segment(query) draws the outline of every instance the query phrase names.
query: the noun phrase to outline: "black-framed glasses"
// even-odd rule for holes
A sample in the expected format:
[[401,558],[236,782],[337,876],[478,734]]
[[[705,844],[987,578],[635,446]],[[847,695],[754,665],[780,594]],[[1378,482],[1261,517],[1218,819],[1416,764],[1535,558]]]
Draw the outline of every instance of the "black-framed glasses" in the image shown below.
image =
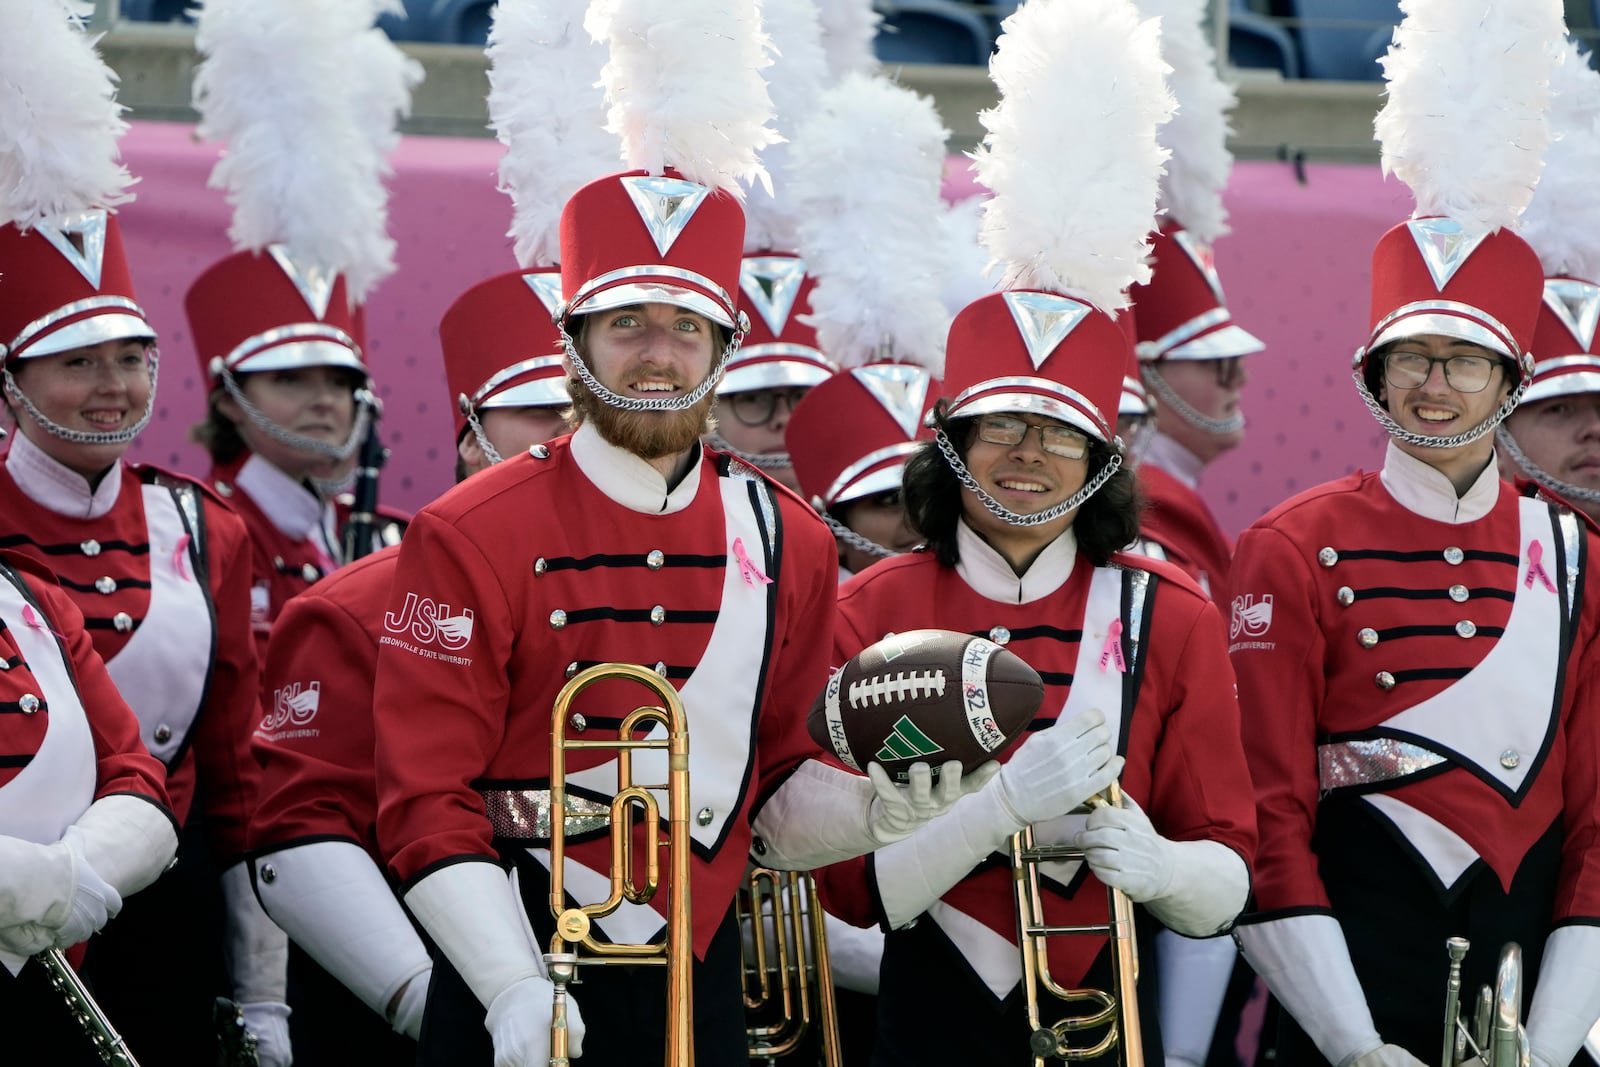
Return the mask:
[[1419,352],[1403,351],[1390,353],[1385,360],[1385,379],[1390,386],[1399,389],[1412,389],[1420,387],[1427,381],[1435,364],[1442,365],[1446,384],[1460,393],[1475,393],[1483,391],[1489,384],[1498,361],[1491,357],[1475,355],[1458,355],[1445,358],[1434,357]]
[[742,391],[726,395],[722,399],[737,420],[744,425],[753,427],[765,424],[771,420],[781,404],[790,414],[809,389],[794,386]]
[[982,415],[976,421],[976,430],[979,441],[1008,447],[1021,444],[1030,430],[1038,430],[1041,448],[1049,454],[1072,460],[1083,459],[1088,453],[1088,439],[1082,432],[1067,426],[1056,424],[1031,424],[1020,418],[1004,415]]

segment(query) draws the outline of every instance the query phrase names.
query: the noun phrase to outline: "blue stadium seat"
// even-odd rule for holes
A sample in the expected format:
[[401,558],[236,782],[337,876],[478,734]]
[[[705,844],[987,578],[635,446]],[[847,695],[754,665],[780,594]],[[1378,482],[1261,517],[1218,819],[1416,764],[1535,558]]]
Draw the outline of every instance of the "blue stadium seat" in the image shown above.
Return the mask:
[[986,64],[992,48],[992,32],[986,22],[969,7],[946,0],[886,0],[877,5],[883,19],[874,47],[877,57],[885,63]]
[[430,40],[431,11],[435,0],[403,0],[404,15],[386,14],[379,16],[377,24],[393,41],[421,41]]
[[1300,64],[1298,52],[1294,39],[1284,27],[1258,13],[1249,6],[1248,0],[1231,0],[1229,14],[1228,62],[1234,67],[1260,69],[1277,69],[1285,79],[1300,78]]
[[[1298,27],[1304,73],[1307,78],[1359,81],[1379,80],[1382,72],[1376,61],[1387,49],[1394,27],[1400,20],[1398,0],[1291,0],[1294,17],[1311,21]],[[1340,21],[1351,25],[1319,25],[1318,20]]]
[[185,12],[193,6],[193,0],[122,0],[119,6],[120,17],[135,21],[164,23],[173,22],[193,22]]
[[428,40],[439,43],[469,45],[481,47],[486,44],[494,5],[493,0],[435,0],[429,16]]

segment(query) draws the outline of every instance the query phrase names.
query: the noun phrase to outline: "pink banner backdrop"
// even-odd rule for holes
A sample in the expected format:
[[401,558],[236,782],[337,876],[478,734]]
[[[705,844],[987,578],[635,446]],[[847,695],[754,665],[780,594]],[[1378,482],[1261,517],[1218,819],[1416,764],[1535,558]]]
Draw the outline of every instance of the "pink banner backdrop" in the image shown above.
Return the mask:
[[[1208,471],[1202,488],[1226,531],[1236,532],[1279,501],[1307,487],[1380,461],[1384,436],[1360,404],[1349,377],[1349,355],[1365,336],[1369,254],[1380,233],[1410,212],[1409,194],[1396,182],[1383,182],[1376,167],[1311,165],[1302,184],[1286,164],[1238,164],[1227,196],[1234,232],[1217,244],[1217,261],[1235,319],[1267,342],[1268,351],[1251,359],[1245,400],[1250,423],[1247,442]],[[414,511],[449,486],[453,467],[451,402],[444,381],[436,328],[445,309],[468,285],[516,266],[507,236],[511,202],[494,187],[500,146],[490,139],[405,138],[394,158],[390,231],[398,243],[398,271],[369,299],[369,359],[386,405],[381,434],[393,452],[382,482],[382,502]],[[232,251],[226,233],[231,211],[221,193],[205,186],[218,146],[195,142],[191,126],[137,122],[122,144],[126,161],[141,181],[121,215],[139,295],[161,337],[162,369],[156,418],[133,447],[134,458],[202,475],[208,466],[203,452],[187,441],[187,430],[205,411],[204,379],[187,331],[182,302],[187,287],[206,266]],[[946,194],[955,199],[971,191],[962,160],[951,160]]]

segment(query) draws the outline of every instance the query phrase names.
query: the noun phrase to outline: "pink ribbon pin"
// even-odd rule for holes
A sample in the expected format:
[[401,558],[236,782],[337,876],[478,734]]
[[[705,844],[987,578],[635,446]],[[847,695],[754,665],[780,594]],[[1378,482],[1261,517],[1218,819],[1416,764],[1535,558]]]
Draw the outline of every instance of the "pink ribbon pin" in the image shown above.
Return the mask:
[[192,539],[191,535],[186,533],[181,537],[173,554],[173,566],[180,577],[186,580],[192,580],[185,567],[185,559],[187,551]]
[[1525,587],[1531,589],[1536,578],[1540,581],[1549,592],[1556,593],[1556,587],[1548,574],[1542,566],[1543,547],[1540,541],[1536,539],[1529,544],[1528,553],[1529,567],[1524,580]]
[[1121,619],[1113,619],[1099,660],[1099,667],[1102,672],[1106,672],[1113,663],[1118,673],[1125,673],[1127,668],[1121,647],[1121,638],[1123,631],[1123,625]]
[[771,584],[772,580],[761,571],[749,557],[741,538],[736,538],[732,544],[733,553],[738,563],[741,577],[748,586]]
[[22,610],[22,617],[27,626],[34,629],[48,632],[60,639],[66,640],[62,635],[51,629],[42,621],[31,605],[24,604]]

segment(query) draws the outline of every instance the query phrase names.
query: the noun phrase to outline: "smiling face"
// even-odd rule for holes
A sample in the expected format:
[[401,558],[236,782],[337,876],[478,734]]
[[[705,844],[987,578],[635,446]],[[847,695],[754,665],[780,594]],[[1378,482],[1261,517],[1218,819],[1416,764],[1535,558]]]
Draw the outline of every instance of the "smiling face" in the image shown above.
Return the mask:
[[[1009,413],[999,416],[980,416],[973,421],[964,462],[977,484],[1009,511],[1026,516],[1047,510],[1065,501],[1084,486],[1089,471],[1086,450],[1074,458],[1047,450],[1041,430],[1047,428],[1083,443],[1083,436],[1061,421],[1033,414]],[[1019,568],[1070,526],[1077,512],[1073,511],[1038,526],[1013,526],[991,513],[974,493],[962,490],[963,515],[968,525]],[[1028,427],[1016,444],[995,443],[1014,434],[1004,432],[1008,424],[1021,422]]]
[[[1378,398],[1398,425],[1408,432],[1426,436],[1449,437],[1469,431],[1492,416],[1513,389],[1501,356],[1482,346],[1446,335],[1430,334],[1398,340],[1379,355],[1383,362]],[[1446,450],[1400,442],[1398,447],[1453,476],[1475,469],[1480,471],[1493,451],[1493,436],[1489,434],[1467,445]]]
[[1558,480],[1585,488],[1600,491],[1600,393],[1580,393],[1521,404],[1505,423],[1516,443],[1533,463]]
[[[133,426],[145,415],[153,387],[145,341],[128,339],[109,341],[59,353],[17,361],[11,369],[18,388],[33,402],[45,418],[67,429],[98,433],[116,432]],[[123,456],[132,442],[103,445],[78,444],[62,440],[38,424],[9,398],[21,431],[36,446],[62,464],[88,478],[104,471]]]
[[[909,552],[923,540],[910,526],[900,490],[892,490],[856,498],[837,506],[836,514],[845,526],[868,540],[898,553]],[[878,558],[850,545],[841,543],[841,564],[853,573],[859,573]]]
[[[1239,414],[1241,393],[1249,378],[1244,358],[1236,357],[1205,360],[1167,359],[1153,366],[1180,399],[1205,417],[1224,420],[1232,419]],[[1182,418],[1176,411],[1158,411],[1157,420],[1160,431],[1203,461],[1208,462],[1243,443],[1245,432],[1243,427],[1224,433],[1214,433],[1196,426]]]
[[[248,401],[270,421],[293,434],[335,446],[343,445],[351,434],[355,416],[354,392],[361,383],[361,375],[346,367],[314,366],[260,371],[238,375],[239,387]],[[329,458],[295,449],[257,428],[228,394],[221,395],[216,403],[219,411],[234,423],[249,449],[294,478],[329,477],[338,464]]]

